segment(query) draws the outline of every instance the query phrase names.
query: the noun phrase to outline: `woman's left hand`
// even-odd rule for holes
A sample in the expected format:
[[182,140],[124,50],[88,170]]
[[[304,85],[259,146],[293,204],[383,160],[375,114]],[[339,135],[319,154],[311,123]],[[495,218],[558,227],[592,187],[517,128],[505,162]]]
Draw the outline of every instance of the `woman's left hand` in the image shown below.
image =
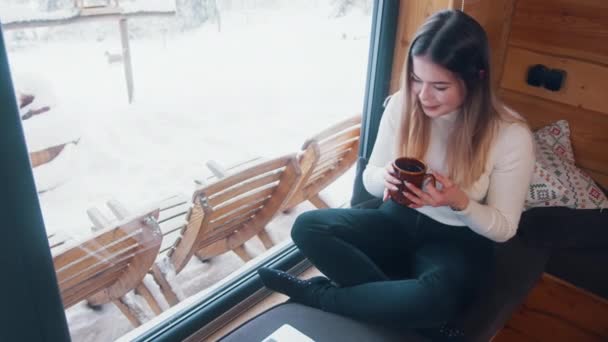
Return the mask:
[[436,172],[432,172],[438,182],[442,184],[442,189],[439,190],[430,182],[425,185],[426,191],[424,191],[409,182],[404,183],[410,191],[409,192],[403,191],[404,195],[411,201],[414,202],[409,206],[412,208],[419,208],[425,206],[439,207],[442,206],[448,206],[458,210],[463,210],[469,205],[469,199],[467,194],[463,191],[450,179]]

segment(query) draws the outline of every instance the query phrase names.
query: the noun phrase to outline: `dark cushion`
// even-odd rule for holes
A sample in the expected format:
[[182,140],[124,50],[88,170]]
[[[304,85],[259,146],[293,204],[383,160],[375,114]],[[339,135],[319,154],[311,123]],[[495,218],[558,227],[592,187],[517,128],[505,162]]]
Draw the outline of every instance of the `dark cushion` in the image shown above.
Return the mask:
[[608,249],[604,248],[589,248],[587,249],[562,249],[553,251],[546,268],[546,272],[570,283],[576,286],[584,289],[598,296],[608,299],[608,273],[603,270],[608,269]]
[[219,341],[226,342],[255,341],[261,341],[284,324],[288,324],[295,328],[317,342],[330,341],[358,341],[365,342],[370,341],[421,342],[429,340],[412,332],[395,333],[373,325],[360,322],[344,317],[295,303],[284,303],[270,309],[248,321],[224,337]]
[[530,209],[522,214],[518,231],[518,235],[527,243],[533,246],[556,249],[575,248],[585,249],[588,248],[599,248],[608,247],[608,209],[585,210],[579,209],[572,209],[564,207],[539,207]]
[[467,337],[467,341],[476,342],[487,342],[507,323],[513,313],[525,300],[529,292],[536,284],[543,272],[549,256],[549,250],[525,244],[517,235],[506,243],[496,243],[495,254],[495,271],[472,304],[452,325],[461,327]]

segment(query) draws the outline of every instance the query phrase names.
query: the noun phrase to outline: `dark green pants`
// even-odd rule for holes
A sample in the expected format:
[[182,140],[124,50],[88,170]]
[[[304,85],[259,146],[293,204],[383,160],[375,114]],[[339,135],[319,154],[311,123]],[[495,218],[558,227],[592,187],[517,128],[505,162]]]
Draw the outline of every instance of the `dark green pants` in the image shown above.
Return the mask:
[[489,273],[493,252],[493,242],[475,233],[468,228],[444,225],[412,209],[387,201],[379,209],[322,209],[304,213],[297,218],[292,231],[292,238],[305,256],[322,272],[339,286],[323,292],[321,296],[321,305],[323,310],[385,325],[407,328],[421,328],[434,327],[453,319],[472,298]]

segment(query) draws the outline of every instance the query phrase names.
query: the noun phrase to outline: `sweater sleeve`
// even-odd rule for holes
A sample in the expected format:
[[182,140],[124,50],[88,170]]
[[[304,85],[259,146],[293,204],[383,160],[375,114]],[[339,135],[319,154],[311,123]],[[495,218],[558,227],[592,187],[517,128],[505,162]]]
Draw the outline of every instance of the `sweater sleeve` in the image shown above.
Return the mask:
[[511,124],[499,138],[496,146],[493,169],[490,175],[488,192],[486,198],[486,203],[482,204],[471,200],[465,210],[456,212],[464,223],[477,233],[497,242],[504,242],[515,236],[523,208],[525,199],[532,177],[535,160],[532,133],[525,127],[518,124]]
[[363,173],[363,183],[366,190],[375,197],[382,198],[384,191],[384,170],[387,163],[393,159],[395,155],[395,138],[397,130],[397,126],[402,108],[401,104],[402,100],[401,92],[396,92],[389,98],[381,119],[377,136],[366,168]]

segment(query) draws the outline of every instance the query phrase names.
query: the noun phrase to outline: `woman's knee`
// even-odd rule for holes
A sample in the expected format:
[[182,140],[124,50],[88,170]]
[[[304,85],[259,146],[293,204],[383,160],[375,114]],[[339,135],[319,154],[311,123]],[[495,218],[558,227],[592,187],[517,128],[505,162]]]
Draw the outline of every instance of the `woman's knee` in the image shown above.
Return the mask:
[[315,211],[311,211],[305,212],[299,215],[296,219],[293,225],[291,232],[291,236],[293,241],[298,245],[302,242],[308,240],[311,234],[314,234],[313,229],[312,229],[316,224],[318,220],[317,218],[318,214],[315,209]]
[[320,236],[326,236],[333,233],[331,231],[334,224],[340,221],[340,214],[333,209],[323,209],[319,210],[315,210],[304,212],[297,217],[293,225],[291,233],[292,239],[299,247],[301,243],[305,243],[308,241],[313,241]]

